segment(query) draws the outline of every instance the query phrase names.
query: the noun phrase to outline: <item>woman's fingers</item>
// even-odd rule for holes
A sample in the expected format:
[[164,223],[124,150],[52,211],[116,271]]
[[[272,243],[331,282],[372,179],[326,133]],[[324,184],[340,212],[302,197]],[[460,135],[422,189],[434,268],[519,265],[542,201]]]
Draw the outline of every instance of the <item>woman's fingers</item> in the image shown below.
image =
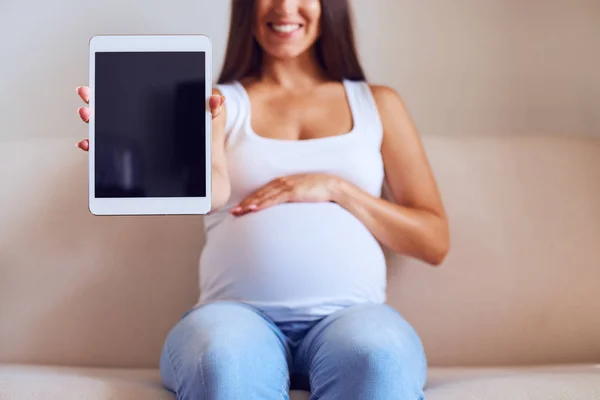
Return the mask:
[[[89,87],[85,86],[80,86],[76,88],[77,95],[87,104],[89,104],[90,95],[90,91]],[[77,109],[77,112],[82,120],[87,123],[89,122],[91,112],[90,111],[89,107],[85,106]],[[89,139],[84,139],[77,143],[76,142],[76,147],[82,150],[87,151],[89,150]]]
[[209,100],[209,104],[212,115],[213,120],[214,119],[218,117],[222,111],[222,107],[225,101],[225,97],[220,95],[212,95]]
[[236,216],[240,216],[252,212],[260,211],[278,204],[284,203],[290,201],[290,194],[281,188],[273,188],[273,190],[264,194],[263,196],[249,200],[246,204],[241,204],[231,210],[231,213]]
[[230,211],[235,215],[242,215],[252,211],[258,211],[267,207],[280,203],[285,202],[289,200],[289,195],[284,185],[281,185],[278,181],[274,181],[259,189],[244,199],[235,207]]
[[90,91],[89,87],[85,86],[80,86],[76,88],[77,93],[83,101],[87,104],[89,104],[90,95]]
[[285,203],[289,201],[290,195],[287,193],[282,191],[275,196],[270,197],[265,199],[261,202],[256,205],[256,209],[253,211],[259,211],[273,206],[279,204]]
[[232,208],[231,212],[235,215],[241,215],[247,212],[252,211],[256,208],[256,202],[263,197],[264,193],[273,189],[270,185],[266,185],[256,191],[245,198],[236,206]]
[[[90,95],[90,91],[89,87],[85,86],[80,86],[75,89],[80,98],[87,104],[89,104]],[[88,123],[90,116],[90,111],[89,107],[85,106],[84,107],[80,107],[77,111],[80,117],[84,122]]]
[[89,107],[85,106],[84,107],[80,107],[77,111],[80,117],[84,122],[88,123],[91,113]]
[[89,143],[88,139],[84,139],[76,144],[76,147],[81,149],[85,151],[88,151],[89,149]]
[[240,210],[252,209],[254,205],[264,198],[269,196],[276,192],[280,190],[274,182],[269,182],[269,183],[261,187],[249,195],[245,198],[237,205]]

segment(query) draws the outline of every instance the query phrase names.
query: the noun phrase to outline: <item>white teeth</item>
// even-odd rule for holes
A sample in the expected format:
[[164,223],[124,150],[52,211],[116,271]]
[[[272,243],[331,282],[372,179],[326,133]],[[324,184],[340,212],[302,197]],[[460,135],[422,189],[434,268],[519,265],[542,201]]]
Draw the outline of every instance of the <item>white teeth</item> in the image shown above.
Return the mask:
[[279,25],[273,24],[271,25],[273,29],[273,30],[283,33],[290,33],[300,28],[300,24],[291,24]]

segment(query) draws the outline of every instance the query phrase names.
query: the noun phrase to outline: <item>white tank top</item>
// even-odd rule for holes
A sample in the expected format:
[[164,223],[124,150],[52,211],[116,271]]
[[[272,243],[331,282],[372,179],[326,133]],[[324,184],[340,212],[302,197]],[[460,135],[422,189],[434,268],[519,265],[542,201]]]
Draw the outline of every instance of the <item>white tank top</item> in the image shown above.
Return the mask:
[[251,127],[250,103],[246,90],[239,82],[217,86],[226,98],[227,114],[225,148],[232,191],[230,199],[223,209],[205,217],[206,241],[200,260],[200,304],[221,300],[239,301],[257,307],[278,322],[316,319],[353,304],[368,302],[381,303],[385,301],[386,261],[380,244],[363,224],[349,212],[335,203],[286,203],[240,217],[230,215],[231,208],[253,191],[277,177],[291,174],[317,172],[336,174],[375,196],[381,196],[384,174],[381,155],[382,125],[369,85],[365,82],[343,81],[353,117],[353,130],[343,135],[296,141],[265,138],[256,134]]

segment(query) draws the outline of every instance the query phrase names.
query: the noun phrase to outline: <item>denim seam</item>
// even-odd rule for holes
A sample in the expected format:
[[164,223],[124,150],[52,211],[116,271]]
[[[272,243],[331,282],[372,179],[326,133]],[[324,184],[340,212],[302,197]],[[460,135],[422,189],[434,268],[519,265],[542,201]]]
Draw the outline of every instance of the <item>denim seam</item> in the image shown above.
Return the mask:
[[200,355],[198,359],[198,363],[200,379],[200,383],[202,387],[202,391],[204,392],[204,399],[208,399],[207,387],[206,387],[204,375],[203,370],[202,359],[202,355]]

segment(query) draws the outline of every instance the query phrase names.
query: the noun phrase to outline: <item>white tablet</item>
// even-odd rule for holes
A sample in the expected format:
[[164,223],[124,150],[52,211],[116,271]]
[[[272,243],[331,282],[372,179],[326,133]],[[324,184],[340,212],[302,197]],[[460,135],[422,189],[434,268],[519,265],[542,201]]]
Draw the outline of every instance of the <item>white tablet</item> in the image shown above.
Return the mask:
[[212,52],[209,37],[202,35],[133,36],[94,36],[90,41],[89,85],[91,90],[89,132],[89,210],[96,215],[207,214],[211,209],[211,115],[208,103],[212,90]]

